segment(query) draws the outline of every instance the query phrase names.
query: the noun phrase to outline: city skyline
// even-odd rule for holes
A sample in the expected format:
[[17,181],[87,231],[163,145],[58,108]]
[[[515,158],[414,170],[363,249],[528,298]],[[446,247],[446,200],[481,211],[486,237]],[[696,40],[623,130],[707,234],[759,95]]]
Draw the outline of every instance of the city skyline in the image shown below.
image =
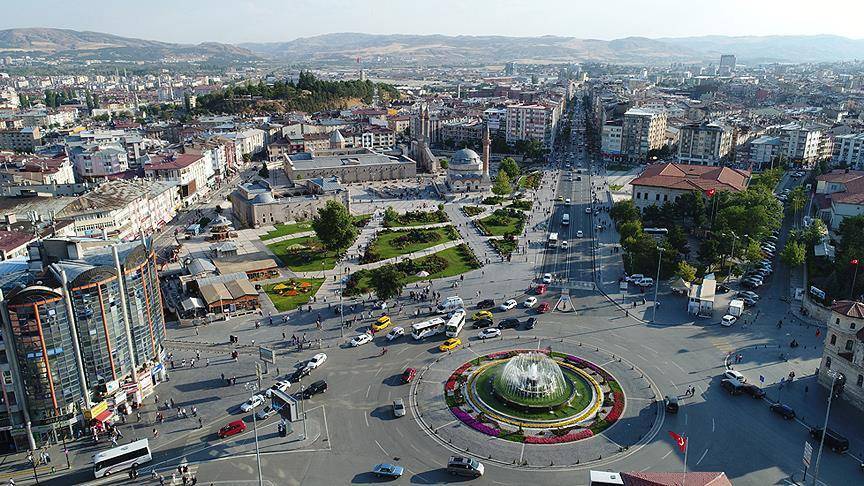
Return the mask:
[[[184,1],[185,9],[179,11],[173,3],[155,0],[143,11],[130,4],[113,5],[109,10],[93,0],[85,0],[74,7],[64,2],[50,1],[32,5],[19,5],[0,20],[0,29],[39,27],[94,31],[144,39],[178,43],[221,42],[235,44],[249,42],[278,42],[337,32],[351,32],[377,34],[460,35],[492,35],[533,37],[546,35],[605,40],[629,37],[655,38],[705,36],[837,35],[857,39],[861,37],[856,21],[864,12],[864,5],[837,0],[825,0],[819,9],[803,16],[793,9],[780,9],[780,2],[772,1],[755,4],[741,0],[732,0],[722,9],[690,15],[687,2],[676,0],[653,1],[650,10],[636,0],[622,0],[614,10],[595,3],[574,5],[558,0],[537,2],[480,0],[469,5],[451,0],[439,2],[439,8],[422,13],[423,22],[416,22],[418,12],[415,6],[392,0],[377,1],[374,8],[365,2],[297,0],[287,12],[279,1],[263,0],[230,3],[231,15],[224,15],[225,9],[213,8],[227,2]],[[125,21],[131,17],[141,20],[132,24]],[[835,15],[840,8],[847,14]],[[748,16],[738,15],[745,10]],[[588,17],[595,21],[583,22]]]

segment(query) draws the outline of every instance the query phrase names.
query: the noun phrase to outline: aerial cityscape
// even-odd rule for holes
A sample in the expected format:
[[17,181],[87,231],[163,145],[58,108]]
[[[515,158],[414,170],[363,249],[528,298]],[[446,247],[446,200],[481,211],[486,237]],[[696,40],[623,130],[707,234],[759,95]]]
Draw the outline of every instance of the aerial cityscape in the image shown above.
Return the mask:
[[519,0],[421,3],[387,0],[122,2],[51,0],[3,6],[0,22],[0,485],[255,485],[430,484],[694,486],[864,484],[864,271],[864,124],[864,4],[827,0],[804,10],[776,0],[697,7],[682,0],[623,0],[617,3]]

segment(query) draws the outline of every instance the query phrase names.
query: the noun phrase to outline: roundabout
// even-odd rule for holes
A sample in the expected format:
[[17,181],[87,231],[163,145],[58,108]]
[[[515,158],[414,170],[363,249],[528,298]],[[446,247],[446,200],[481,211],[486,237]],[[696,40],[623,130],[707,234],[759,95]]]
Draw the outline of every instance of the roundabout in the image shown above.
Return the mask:
[[439,357],[420,372],[422,378],[416,381],[411,395],[416,419],[430,436],[449,449],[506,465],[568,468],[588,462],[606,462],[633,452],[656,435],[663,418],[653,383],[639,370],[621,358],[596,348],[564,340],[535,337],[480,342]]

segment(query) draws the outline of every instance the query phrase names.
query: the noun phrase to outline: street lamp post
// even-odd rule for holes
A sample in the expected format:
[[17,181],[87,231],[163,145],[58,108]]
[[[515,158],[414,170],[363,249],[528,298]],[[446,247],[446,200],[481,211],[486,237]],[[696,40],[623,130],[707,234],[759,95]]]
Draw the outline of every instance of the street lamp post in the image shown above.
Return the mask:
[[659,285],[659,281],[660,269],[663,251],[663,247],[658,246],[658,261],[656,278],[655,283],[655,289],[653,303],[653,309],[651,323],[655,322],[656,318],[656,313],[658,305],[657,300]]
[[[253,427],[255,443],[255,451],[257,467],[258,479],[259,486],[263,486],[262,470],[260,460],[260,454],[258,437],[257,430],[257,426],[256,413],[254,409],[252,411]],[[252,382],[246,382],[243,387],[248,391],[254,392],[256,388],[255,384]]]
[[813,475],[813,485],[816,486],[818,483],[819,470],[820,466],[820,461],[824,445],[825,437],[827,433],[828,422],[834,391],[834,387],[840,372],[828,370],[827,373],[832,377],[831,386],[829,389],[829,397],[824,421],[815,465]]
[[725,265],[727,272],[727,273],[726,277],[724,281],[728,281],[731,272],[729,269],[730,266],[729,261],[731,261],[734,257],[735,243],[736,245],[737,236],[735,232],[734,231],[730,231],[733,237],[733,240],[732,247],[729,259],[727,261],[727,265]]

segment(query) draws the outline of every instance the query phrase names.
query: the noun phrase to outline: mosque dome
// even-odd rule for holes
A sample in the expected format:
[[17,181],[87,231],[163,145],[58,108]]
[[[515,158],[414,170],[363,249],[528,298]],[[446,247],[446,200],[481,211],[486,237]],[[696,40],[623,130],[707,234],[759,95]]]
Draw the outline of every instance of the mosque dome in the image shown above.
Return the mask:
[[449,161],[449,166],[469,166],[478,167],[482,166],[482,158],[474,151],[466,147],[455,152],[451,157]]

